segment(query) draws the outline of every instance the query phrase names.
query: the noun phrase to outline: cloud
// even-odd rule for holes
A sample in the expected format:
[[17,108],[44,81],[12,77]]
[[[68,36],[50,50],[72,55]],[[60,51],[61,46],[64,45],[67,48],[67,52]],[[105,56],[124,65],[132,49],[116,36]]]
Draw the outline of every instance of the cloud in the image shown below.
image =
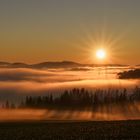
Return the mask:
[[0,72],[0,81],[34,81],[39,82],[43,81],[44,77],[56,76],[55,75],[55,74],[51,72],[45,71],[36,70],[23,68],[17,69],[19,68],[15,69],[9,69],[11,68],[7,69],[9,68],[5,69],[1,69]]
[[[104,70],[99,70],[87,68],[67,69],[46,69],[38,70],[40,69],[20,68],[2,68],[0,71],[0,105],[7,100],[10,102],[18,103],[25,99],[25,96],[43,96],[47,95],[51,93],[56,96],[66,89],[76,88],[80,88],[84,87],[90,90],[93,90],[99,88],[117,88],[122,89],[126,87],[131,89],[140,83],[138,80],[122,80],[116,79],[114,75],[112,77],[112,69],[109,69],[108,72],[110,77],[106,79],[106,75],[104,74]],[[0,120],[6,119],[8,120],[13,119],[11,120],[18,119],[59,119],[57,118],[64,119],[92,119],[97,120],[116,119],[120,118],[121,119],[131,119],[131,115],[128,113],[131,111],[132,105],[130,107],[121,111],[120,109],[116,108],[115,109],[118,115],[112,115],[116,112],[108,112],[107,113],[108,109],[102,108],[97,112],[93,114],[90,110],[84,111],[83,112],[77,111],[73,112],[69,111],[65,111],[49,110],[21,110],[1,110]],[[137,108],[134,108],[132,113],[136,115],[133,116],[135,118],[139,117],[137,113],[133,111]],[[126,111],[124,115],[124,110]]]
[[86,70],[84,71],[79,69],[75,71],[70,70],[66,69],[42,69],[44,70],[25,68],[1,68],[0,71],[0,101],[7,100],[7,99],[11,101],[16,101],[18,102],[22,100],[25,96],[30,95],[34,96],[39,95],[47,95],[48,93],[59,94],[62,90],[74,88],[80,88],[84,87],[91,90],[99,88],[120,88],[127,87],[131,88],[138,84],[138,80],[121,80],[123,81],[113,78],[112,77],[112,70],[107,72],[110,72],[111,78],[109,76],[107,79],[103,79],[106,78],[104,71],[100,71],[100,72],[94,69]]
[[118,105],[106,106],[102,106],[96,110],[94,110],[91,108],[83,110],[62,110],[44,109],[4,109],[0,109],[0,121],[5,121],[9,120],[13,121],[18,120],[56,120],[95,120],[100,121],[107,120],[105,121],[114,120],[125,120],[140,119],[140,107],[139,103],[134,103],[136,104],[129,104],[126,106]]
[[2,68],[4,69],[0,69],[0,81],[7,82],[9,81],[14,82],[20,82],[24,81],[39,82],[50,83],[57,82],[78,81],[91,78],[88,76],[90,75],[84,75],[81,77],[82,70],[79,69],[77,73],[77,71],[71,72],[71,70],[63,69],[54,69],[46,70],[48,69],[42,70],[33,69],[27,68]]

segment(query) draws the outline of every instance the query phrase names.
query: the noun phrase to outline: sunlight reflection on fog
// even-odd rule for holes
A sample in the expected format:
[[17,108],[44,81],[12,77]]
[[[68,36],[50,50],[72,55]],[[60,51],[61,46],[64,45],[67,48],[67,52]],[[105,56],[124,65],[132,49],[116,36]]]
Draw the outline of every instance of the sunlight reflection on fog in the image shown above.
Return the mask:
[[9,120],[7,121],[22,120],[64,120],[88,120],[101,121],[108,120],[106,121],[113,120],[127,120],[136,119],[140,119],[140,105],[137,103],[133,104],[131,104],[127,106],[111,106],[109,107],[103,106],[99,108],[95,112],[93,109],[81,110],[82,111],[76,110],[58,110],[36,109],[13,109],[15,110],[9,109],[1,109],[0,120],[0,121],[4,121]]
[[[121,89],[126,88],[131,90],[133,88],[137,85],[139,86],[140,80],[136,79],[137,80],[119,80],[117,77],[117,73],[125,70],[129,70],[129,67],[106,67],[108,68],[100,67],[93,68],[89,67],[82,67],[84,68],[52,69],[45,69],[41,70],[33,69],[22,68],[14,69],[7,68],[3,69],[0,69],[0,97],[1,103],[6,100],[14,101],[21,101],[25,96],[30,95],[47,95],[48,93],[59,94],[62,90],[74,88],[85,88],[90,90],[94,90],[99,88],[105,89],[112,88]],[[42,110],[36,109],[38,110],[28,109],[14,109],[16,110],[7,109],[9,110],[1,109],[0,120],[58,120],[117,120],[136,119],[140,119],[140,108],[139,104],[135,104],[122,107],[123,106],[108,106],[110,107],[103,106],[99,108],[95,111],[89,108],[85,110],[79,111],[74,110],[69,111],[65,110],[66,111],[56,110]]]
[[99,88],[105,89],[108,88],[120,88],[118,89],[128,88],[130,89],[136,87],[134,86],[139,85],[140,82],[137,78],[137,80],[119,80],[117,77],[117,73],[125,70],[129,70],[129,67],[78,67],[80,68],[76,68],[54,69],[45,69],[39,70],[39,69],[17,68],[12,68],[14,69],[6,68],[1,68],[0,71],[0,99],[3,100],[9,99],[14,100],[18,100],[26,95],[45,95],[51,92],[52,93],[56,94],[60,91],[71,88],[82,88],[84,87],[90,90],[93,90]]

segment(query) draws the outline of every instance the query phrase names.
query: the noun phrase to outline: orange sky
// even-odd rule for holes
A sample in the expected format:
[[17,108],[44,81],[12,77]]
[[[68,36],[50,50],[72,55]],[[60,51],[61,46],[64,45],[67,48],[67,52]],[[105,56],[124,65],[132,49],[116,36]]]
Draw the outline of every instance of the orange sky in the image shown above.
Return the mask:
[[0,16],[1,20],[0,25],[0,60],[13,62],[18,61],[30,63],[34,63],[42,61],[51,61],[70,60],[79,62],[84,63],[97,63],[96,59],[94,59],[94,54],[95,49],[101,46],[108,50],[108,60],[105,62],[112,63],[138,64],[140,59],[139,50],[140,52],[140,39],[139,41],[140,27],[139,29],[140,21],[139,15],[140,11],[140,2],[137,0],[130,1],[132,0],[123,1],[121,0],[114,1],[110,0],[97,0],[93,1],[89,0],[73,0],[69,1],[61,0],[58,3],[58,0],[39,1],[33,0],[21,2],[17,0],[9,1],[0,1]]

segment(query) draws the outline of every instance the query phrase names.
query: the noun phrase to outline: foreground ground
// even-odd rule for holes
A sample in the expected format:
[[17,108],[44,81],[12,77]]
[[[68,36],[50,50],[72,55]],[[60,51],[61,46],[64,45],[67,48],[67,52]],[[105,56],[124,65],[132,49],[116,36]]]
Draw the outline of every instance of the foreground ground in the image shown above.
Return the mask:
[[64,122],[56,121],[58,122],[49,121],[42,121],[40,122],[4,122],[0,123],[0,140],[90,140],[99,139],[97,140],[104,139],[102,140],[109,139],[114,139],[118,140],[125,139],[140,139],[140,121],[121,121],[101,122]]

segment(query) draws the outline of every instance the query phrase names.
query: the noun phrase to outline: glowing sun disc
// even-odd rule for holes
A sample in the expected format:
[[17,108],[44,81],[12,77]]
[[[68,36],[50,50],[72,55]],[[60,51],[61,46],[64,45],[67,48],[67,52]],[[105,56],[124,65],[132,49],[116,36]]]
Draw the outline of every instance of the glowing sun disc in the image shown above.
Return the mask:
[[105,59],[106,55],[106,51],[102,49],[100,49],[96,51],[96,57],[99,59]]

